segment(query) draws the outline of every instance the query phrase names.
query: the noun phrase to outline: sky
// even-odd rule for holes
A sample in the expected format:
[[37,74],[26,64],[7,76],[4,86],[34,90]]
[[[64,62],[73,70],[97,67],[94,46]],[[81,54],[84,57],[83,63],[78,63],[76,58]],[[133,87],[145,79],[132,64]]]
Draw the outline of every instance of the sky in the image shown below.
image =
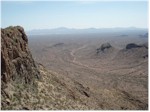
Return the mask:
[[41,29],[49,29],[61,27],[74,28],[82,29],[87,28],[103,28],[124,27],[129,27],[148,28],[148,2],[146,1],[106,1],[108,2],[100,1],[66,1],[32,1],[2,1],[1,4],[1,27],[4,28],[10,26],[14,26],[18,25],[22,26],[26,29],[24,30]]

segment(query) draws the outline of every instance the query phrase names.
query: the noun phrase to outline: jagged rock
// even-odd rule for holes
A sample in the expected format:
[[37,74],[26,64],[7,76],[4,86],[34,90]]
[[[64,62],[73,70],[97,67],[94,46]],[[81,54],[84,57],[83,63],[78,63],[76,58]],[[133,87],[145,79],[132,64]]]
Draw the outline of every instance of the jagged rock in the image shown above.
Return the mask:
[[[2,86],[1,84],[1,89],[2,97],[1,95],[2,101],[1,99],[2,105],[1,103],[2,107],[3,110],[6,106],[7,107],[11,108],[13,104],[13,103],[12,99],[16,97],[14,97],[15,93],[17,95],[20,95],[21,91],[24,90],[36,91],[36,80],[40,78],[40,73],[33,59],[29,49],[28,46],[28,40],[23,28],[19,26],[15,26],[17,27],[8,27],[4,29],[1,29],[1,66],[2,64],[1,71],[1,80]],[[21,98],[18,96],[17,96],[19,100]]]
[[103,53],[104,51],[105,50],[113,47],[109,44],[111,43],[105,43],[103,44],[102,44],[100,48],[97,49],[97,54],[102,51]]
[[33,83],[35,78],[39,78],[39,72],[37,68],[30,52],[28,46],[28,40],[23,28],[19,26],[15,26],[17,27],[8,27],[4,29],[1,29],[1,46],[2,44],[1,51],[1,56],[2,66],[1,77],[2,83],[9,83],[10,81],[14,81],[22,83],[26,83],[30,84]]

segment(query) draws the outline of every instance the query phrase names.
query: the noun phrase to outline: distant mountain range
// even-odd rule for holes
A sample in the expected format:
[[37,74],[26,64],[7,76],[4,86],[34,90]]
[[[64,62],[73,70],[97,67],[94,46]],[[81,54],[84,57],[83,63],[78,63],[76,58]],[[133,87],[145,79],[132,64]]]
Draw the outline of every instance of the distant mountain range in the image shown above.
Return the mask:
[[141,32],[145,31],[143,32],[148,32],[148,29],[144,28],[137,28],[133,27],[123,28],[119,27],[113,28],[94,28],[80,29],[70,28],[62,27],[58,27],[60,28],[50,29],[38,29],[27,31],[26,30],[27,35],[41,35],[56,34],[82,34],[83,32],[83,34],[87,33],[85,34],[90,33],[111,33],[124,32],[128,32],[126,33],[133,32]]

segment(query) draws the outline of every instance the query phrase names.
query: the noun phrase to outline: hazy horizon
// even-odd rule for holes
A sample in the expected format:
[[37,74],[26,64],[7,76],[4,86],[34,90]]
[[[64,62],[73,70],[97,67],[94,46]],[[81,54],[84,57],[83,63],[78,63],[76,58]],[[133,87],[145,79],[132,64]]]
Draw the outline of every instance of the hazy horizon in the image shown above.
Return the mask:
[[134,27],[135,26],[127,27],[97,27],[99,28],[94,27],[80,28],[76,28],[70,27],[72,28],[63,26],[62,27],[48,28],[38,28],[27,30],[25,31],[39,30],[47,30],[60,29],[68,29],[79,30],[92,29],[120,29],[118,28],[123,29],[131,29],[129,28],[138,29],[148,29],[148,28]]
[[[26,30],[25,28],[25,31],[40,30],[47,30],[60,29],[68,29],[79,30],[92,29],[146,29],[146,30],[149,28],[136,27],[132,26],[128,27],[97,27],[99,28],[94,27],[80,28],[76,28],[70,27],[72,28],[68,27],[62,26],[61,27],[47,28],[37,28]],[[12,26],[12,27],[17,26],[21,26],[19,25],[13,25],[15,26],[12,25],[8,25],[10,26],[2,27],[3,28],[11,27]]]
[[53,29],[63,27],[76,29],[101,28],[114,28],[118,27],[125,28],[131,27],[142,28],[148,28],[148,2],[146,1],[111,1],[107,2],[101,1],[51,1],[26,1],[28,2],[22,1],[2,1],[2,6],[1,11],[2,9],[2,15],[1,26],[2,28],[10,26],[14,26],[18,25],[24,27],[26,31],[30,30],[39,29]]

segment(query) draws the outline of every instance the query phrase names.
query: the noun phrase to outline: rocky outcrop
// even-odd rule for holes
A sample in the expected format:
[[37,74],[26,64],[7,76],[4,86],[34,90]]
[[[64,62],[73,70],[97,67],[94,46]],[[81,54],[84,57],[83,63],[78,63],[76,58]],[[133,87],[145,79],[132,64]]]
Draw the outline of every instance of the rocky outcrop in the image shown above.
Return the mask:
[[141,44],[129,43],[131,44],[127,44],[125,48],[120,50],[115,57],[115,60],[118,60],[118,62],[123,62],[124,64],[127,63],[127,64],[130,63],[136,63],[140,62],[139,63],[143,61],[146,61],[148,58],[148,43]]
[[102,51],[103,52],[108,49],[112,48],[112,45],[111,47],[110,43],[106,43],[102,44],[100,48],[97,49],[97,54]]
[[[28,46],[28,39],[25,33],[23,28],[19,26],[15,26],[17,27],[8,27],[4,29],[1,29],[1,85],[1,101],[2,109],[10,109],[14,107],[14,105],[18,105],[21,101],[23,99],[27,99],[24,97],[20,97],[20,94],[23,94],[23,91],[27,93],[32,92],[33,92],[34,96],[37,90],[37,86],[36,81],[41,78],[40,73],[33,59],[29,49]],[[25,106],[24,103],[25,102],[22,102],[22,106]]]
[[[143,59],[148,58],[148,43],[141,44],[139,45],[132,43],[128,44],[126,46],[125,53],[126,51],[129,55],[130,53],[130,58],[133,54],[135,54],[134,58],[135,57],[139,56],[139,58],[145,58]],[[132,52],[132,55],[131,53],[128,52]]]
[[[28,47],[28,39],[25,33],[23,28],[19,26],[15,26],[17,27],[8,27],[4,29],[1,29],[1,85],[1,104],[2,109],[10,109],[15,106],[12,106],[18,104],[19,104],[22,99],[21,98],[19,95],[23,93],[23,90],[28,93],[29,92],[33,91],[37,91],[37,87],[36,80],[40,78],[40,73],[33,59]],[[31,94],[35,94],[35,92],[34,93]]]
[[127,51],[129,49],[135,48],[139,48],[143,47],[147,49],[148,49],[148,43],[146,43],[138,45],[134,43],[129,43],[131,44],[127,44],[126,47]]
[[8,27],[4,29],[1,29],[1,62],[2,60],[1,80],[4,85],[4,83],[6,84],[10,82],[10,81],[14,81],[19,83],[30,84],[31,84],[35,81],[33,80],[40,77],[39,72],[37,68],[30,52],[28,46],[28,39],[25,33],[23,28],[19,26],[15,26],[17,27]]
[[129,49],[143,47],[141,45],[133,44],[135,43],[131,43],[126,45],[126,49]]

